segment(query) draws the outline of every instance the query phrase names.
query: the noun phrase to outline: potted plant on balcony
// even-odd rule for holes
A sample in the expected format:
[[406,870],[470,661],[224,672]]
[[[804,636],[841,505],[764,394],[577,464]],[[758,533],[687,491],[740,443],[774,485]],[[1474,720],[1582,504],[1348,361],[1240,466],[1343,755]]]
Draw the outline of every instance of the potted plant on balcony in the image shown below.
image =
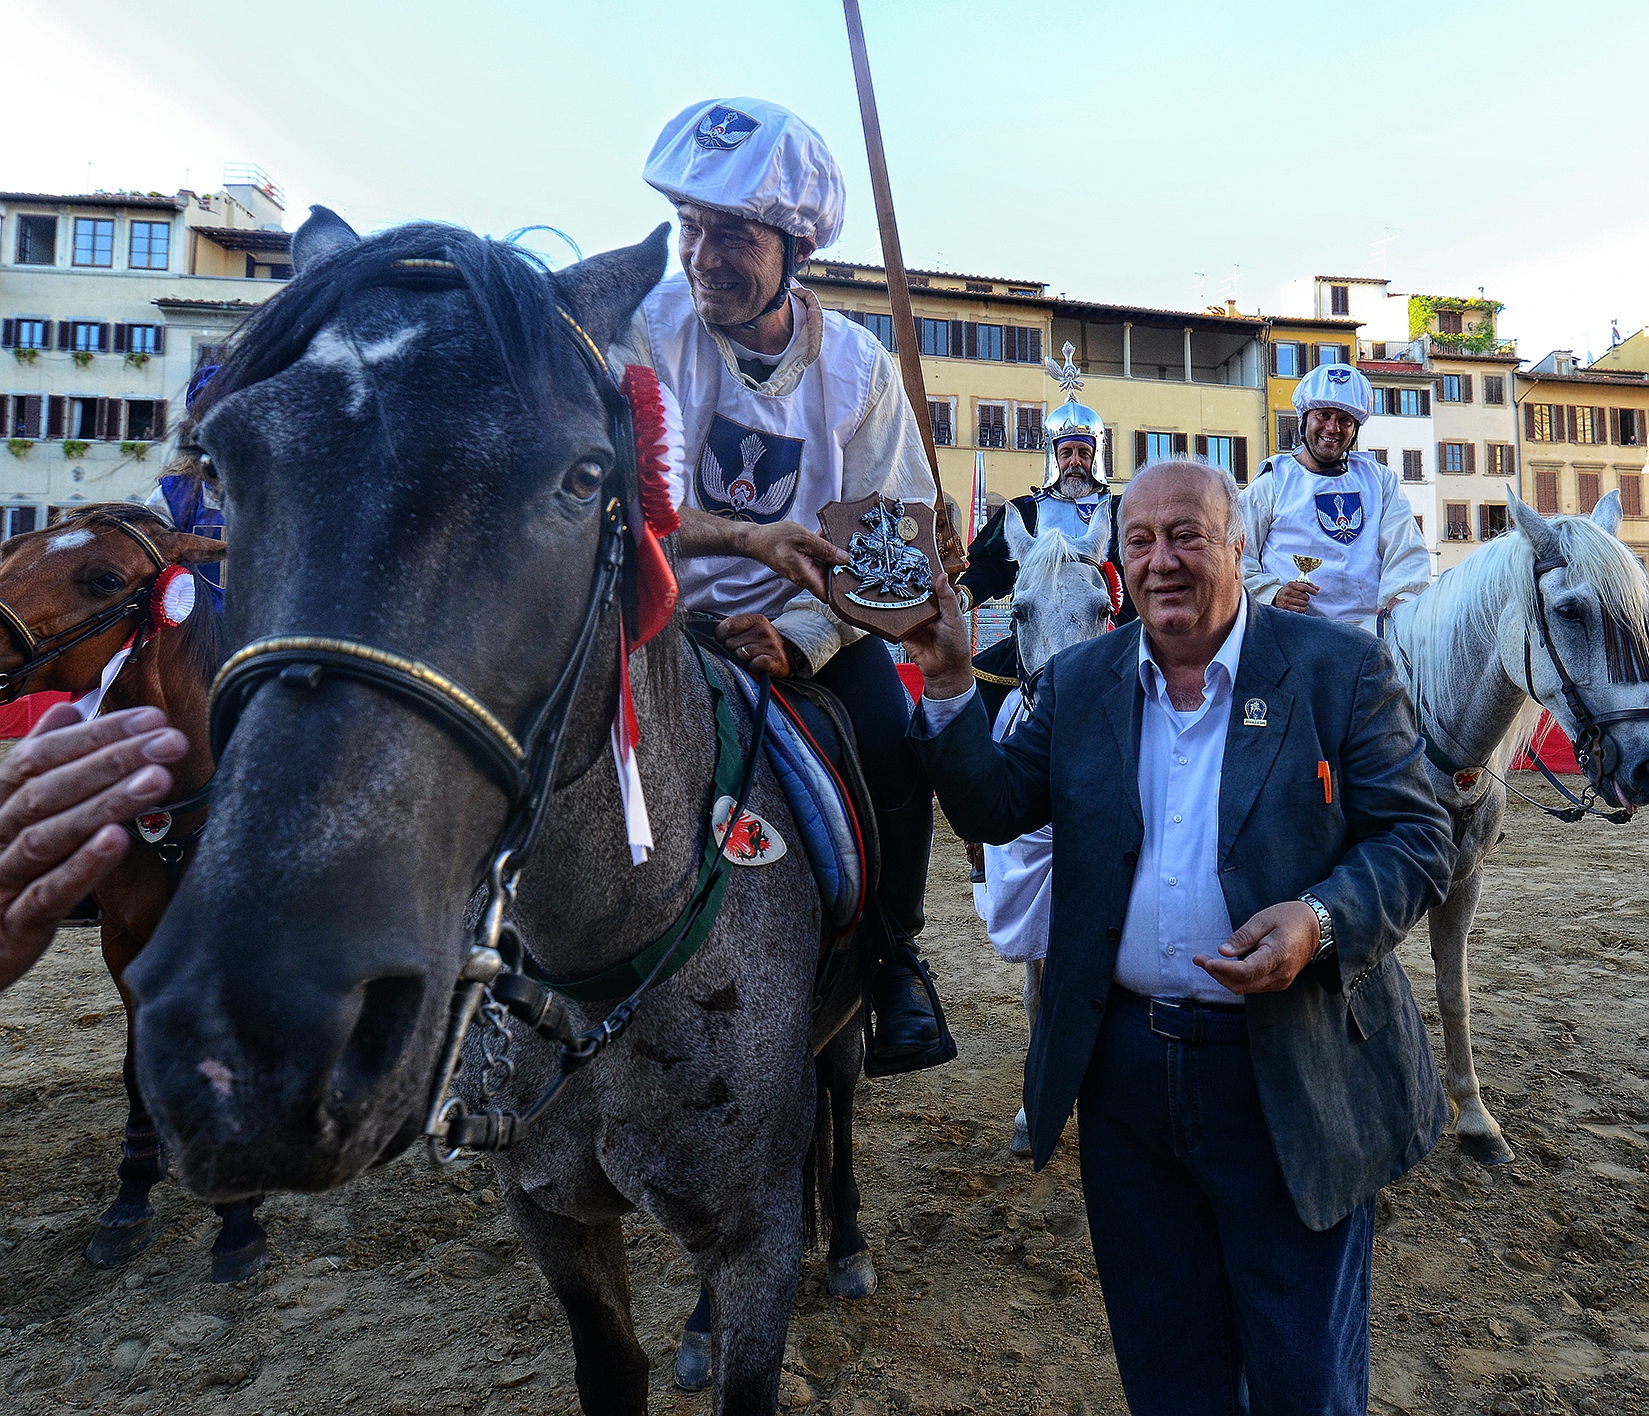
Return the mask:
[[14,458],[21,459],[28,455],[34,445],[32,440],[22,437],[13,437],[8,440],[7,446],[9,451]]
[[121,455],[130,457],[139,462],[145,461],[149,445],[146,441],[138,440],[121,441],[120,449]]
[[64,459],[78,459],[83,458],[90,445],[88,441],[76,439],[66,439],[62,445]]
[[27,366],[32,365],[37,361],[39,353],[38,348],[28,347],[19,347],[14,350],[14,356],[18,364]]
[[71,356],[74,365],[78,368],[83,369],[89,366],[94,357],[93,351],[85,350],[74,350]]

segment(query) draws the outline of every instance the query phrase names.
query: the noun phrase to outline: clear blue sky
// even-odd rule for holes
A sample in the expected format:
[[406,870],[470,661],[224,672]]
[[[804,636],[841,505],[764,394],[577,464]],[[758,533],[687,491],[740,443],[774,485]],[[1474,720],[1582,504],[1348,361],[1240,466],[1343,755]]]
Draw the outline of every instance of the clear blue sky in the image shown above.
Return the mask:
[[[1627,333],[1649,323],[1649,152],[1643,144],[1649,5],[1639,0],[1346,4],[1161,0],[997,4],[862,0],[908,265],[1036,279],[1075,296],[1184,309],[1235,293],[1243,310],[1276,310],[1281,282],[1305,274],[1380,274],[1377,242],[1387,229],[1394,290],[1490,294],[1508,305],[1501,326],[1531,359],[1554,347],[1605,348],[1611,318]],[[364,231],[418,216],[452,220],[495,234],[536,221],[567,228],[588,252],[636,240],[671,212],[638,178],[642,160],[663,121],[693,100],[751,92],[791,106],[823,132],[848,174],[849,203],[842,258],[880,259],[841,12],[835,0],[770,0],[764,5],[671,5],[645,0],[536,4],[289,0],[276,7],[12,0],[7,27],[7,109],[24,134],[0,160],[0,187],[74,191],[94,187],[215,187],[226,161],[257,161],[287,188],[292,225],[311,201],[332,205]]]

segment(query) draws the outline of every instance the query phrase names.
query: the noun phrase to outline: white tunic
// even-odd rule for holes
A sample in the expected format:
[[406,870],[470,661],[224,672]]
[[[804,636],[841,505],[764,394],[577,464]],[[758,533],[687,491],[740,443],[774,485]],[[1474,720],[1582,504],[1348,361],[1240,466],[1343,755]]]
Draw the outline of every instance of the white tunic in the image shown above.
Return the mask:
[[[986,884],[977,903],[995,952],[1006,962],[1022,962],[1046,957],[1051,907],[1052,829],[1049,825],[1002,846],[984,845]],[[998,712],[992,738],[1000,743],[1026,716],[1018,688],[1009,693]]]
[[1245,589],[1263,603],[1270,603],[1284,582],[1302,578],[1292,556],[1314,556],[1323,562],[1309,577],[1321,590],[1308,601],[1307,613],[1373,629],[1378,610],[1393,599],[1415,596],[1431,582],[1431,559],[1396,474],[1368,454],[1353,451],[1345,474],[1327,477],[1305,468],[1290,453],[1279,453],[1241,495],[1246,541],[1243,560]]
[[[788,520],[816,530],[818,511],[829,502],[857,498],[877,489],[892,497],[931,502],[932,483],[916,422],[888,353],[871,333],[833,311],[823,311],[810,291],[798,288],[793,297],[797,334],[767,381],[758,383],[738,370],[735,346],[698,316],[685,274],[665,278],[645,299],[633,328],[613,348],[617,360],[650,364],[681,405],[684,428],[686,503],[714,515],[764,524]],[[858,638],[859,632],[839,623],[823,605],[758,561],[740,556],[685,557],[676,565],[683,606],[723,614],[764,613],[820,668],[842,643]]]

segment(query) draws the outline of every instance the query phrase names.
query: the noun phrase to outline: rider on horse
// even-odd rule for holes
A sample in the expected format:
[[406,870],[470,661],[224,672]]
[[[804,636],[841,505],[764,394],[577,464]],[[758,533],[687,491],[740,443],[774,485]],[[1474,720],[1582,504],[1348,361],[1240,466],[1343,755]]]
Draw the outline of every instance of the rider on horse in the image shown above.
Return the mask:
[[909,502],[931,502],[933,486],[919,430],[891,357],[875,337],[792,283],[798,264],[839,236],[845,199],[844,178],[821,136],[786,109],[754,98],[697,104],[666,124],[649,157],[643,177],[676,205],[682,271],[661,281],[614,344],[617,364],[649,364],[680,406],[687,457],[678,572],[683,608],[722,617],[717,636],[743,667],[777,677],[811,677],[839,697],[852,721],[875,808],[881,851],[880,900],[886,920],[871,992],[877,1023],[869,1070],[906,1070],[944,1059],[940,1028],[905,948],[924,925],[923,903],[932,835],[932,792],[905,738],[910,706],[885,644],[838,620],[825,603],[825,575],[846,557],[810,528],[824,505],[877,492]]
[[1402,486],[1388,465],[1354,448],[1357,432],[1373,410],[1372,388],[1364,374],[1347,364],[1319,365],[1299,381],[1292,399],[1300,417],[1300,445],[1267,459],[1241,498],[1246,538],[1243,566],[1245,588],[1260,602],[1375,629],[1379,614],[1425,590],[1432,577],[1431,559]]
[[[1084,538],[1096,516],[1112,520],[1112,496],[1101,465],[1105,430],[1098,413],[1076,401],[1082,382],[1067,345],[1065,364],[1046,363],[1068,398],[1045,421],[1045,468],[1042,488],[1012,500],[1027,531],[1034,536],[1044,526],[1054,526],[1076,541]],[[968,606],[1012,595],[1019,567],[1009,551],[1005,523],[1008,503],[998,508],[969,547],[969,566],[958,582]],[[1005,696],[1018,679],[1016,639],[1012,634],[974,657],[976,681],[993,719]],[[1113,567],[1119,564],[1114,524],[1107,539],[1106,559]],[[1137,617],[1124,592],[1117,623],[1127,623]]]

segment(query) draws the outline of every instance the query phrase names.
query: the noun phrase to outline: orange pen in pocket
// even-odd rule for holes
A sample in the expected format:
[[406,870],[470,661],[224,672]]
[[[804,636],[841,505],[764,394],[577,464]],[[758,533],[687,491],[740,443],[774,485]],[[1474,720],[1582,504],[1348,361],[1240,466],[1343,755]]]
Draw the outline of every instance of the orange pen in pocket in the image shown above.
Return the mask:
[[1333,794],[1330,764],[1325,760],[1320,760],[1318,765],[1317,774],[1322,782],[1325,804],[1332,804]]

